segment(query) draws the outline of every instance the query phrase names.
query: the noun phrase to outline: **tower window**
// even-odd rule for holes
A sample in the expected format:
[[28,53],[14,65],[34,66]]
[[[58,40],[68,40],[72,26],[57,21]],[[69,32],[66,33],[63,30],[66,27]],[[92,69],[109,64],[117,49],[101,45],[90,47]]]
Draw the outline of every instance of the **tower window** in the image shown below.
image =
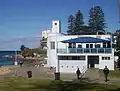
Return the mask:
[[57,25],[57,23],[54,24]]
[[49,43],[51,44],[50,45],[51,49],[55,49],[55,42],[53,41]]

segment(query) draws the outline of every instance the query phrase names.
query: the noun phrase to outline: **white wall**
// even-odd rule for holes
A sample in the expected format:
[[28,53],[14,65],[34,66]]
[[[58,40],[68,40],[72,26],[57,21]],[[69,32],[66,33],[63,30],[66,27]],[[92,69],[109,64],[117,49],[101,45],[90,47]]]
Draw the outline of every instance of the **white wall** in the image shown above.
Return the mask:
[[[60,72],[63,73],[76,73],[77,68],[79,68],[81,72],[83,72],[83,68],[86,64],[86,61],[84,60],[59,60],[60,62]],[[62,67],[63,65],[63,69]],[[73,65],[73,69],[72,67]],[[68,67],[67,68],[67,66],[68,66]],[[87,67],[87,66],[86,65],[86,67]]]
[[[57,53],[56,47],[57,47],[56,42],[55,38],[56,40],[55,36],[51,37],[48,37],[47,41],[48,51],[47,49],[48,56],[47,65],[53,66],[56,67],[57,62],[57,58],[56,51]],[[55,42],[55,49],[51,49],[50,41],[51,42]]]
[[[109,69],[110,70],[114,70],[114,56],[112,55],[102,55],[100,56],[99,57],[99,61],[100,59],[99,64],[99,69],[104,69],[106,65]],[[110,60],[102,60],[102,57],[110,57]]]
[[59,20],[56,20],[52,21],[52,31],[50,32],[55,33],[61,33],[61,22]]

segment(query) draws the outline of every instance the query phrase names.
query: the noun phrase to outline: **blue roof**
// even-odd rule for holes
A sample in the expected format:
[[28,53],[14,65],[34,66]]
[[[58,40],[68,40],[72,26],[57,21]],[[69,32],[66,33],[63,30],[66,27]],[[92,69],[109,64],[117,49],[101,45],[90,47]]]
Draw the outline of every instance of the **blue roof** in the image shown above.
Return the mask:
[[60,42],[67,43],[105,43],[110,42],[110,40],[106,40],[92,37],[80,37],[72,39],[62,41]]

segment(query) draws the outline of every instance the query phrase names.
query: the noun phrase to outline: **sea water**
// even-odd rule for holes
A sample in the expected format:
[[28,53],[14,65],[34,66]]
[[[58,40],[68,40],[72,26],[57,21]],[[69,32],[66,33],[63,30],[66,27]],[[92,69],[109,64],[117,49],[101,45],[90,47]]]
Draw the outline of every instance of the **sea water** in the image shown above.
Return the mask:
[[14,65],[14,59],[10,58],[5,57],[7,56],[12,56],[16,55],[15,52],[16,51],[0,51],[0,66],[3,66]]

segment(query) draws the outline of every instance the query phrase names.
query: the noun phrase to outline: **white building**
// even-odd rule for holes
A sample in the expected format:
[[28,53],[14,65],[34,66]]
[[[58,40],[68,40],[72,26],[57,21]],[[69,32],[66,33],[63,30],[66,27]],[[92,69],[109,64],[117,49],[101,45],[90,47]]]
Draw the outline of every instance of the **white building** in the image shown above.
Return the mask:
[[78,67],[81,71],[81,72],[85,72],[88,68],[95,68],[104,69],[105,65],[106,66],[111,70],[114,70],[114,49],[112,49],[111,44],[111,36],[109,35],[67,35],[61,34],[61,26],[60,21],[56,20],[52,22],[52,27],[51,31],[48,33],[47,46],[48,47],[47,54],[48,58],[47,62],[47,66],[57,67],[56,68],[56,72],[67,73],[75,73]]
[[49,34],[50,30],[42,30],[41,33],[42,38],[45,38],[45,40],[48,36],[48,32]]

